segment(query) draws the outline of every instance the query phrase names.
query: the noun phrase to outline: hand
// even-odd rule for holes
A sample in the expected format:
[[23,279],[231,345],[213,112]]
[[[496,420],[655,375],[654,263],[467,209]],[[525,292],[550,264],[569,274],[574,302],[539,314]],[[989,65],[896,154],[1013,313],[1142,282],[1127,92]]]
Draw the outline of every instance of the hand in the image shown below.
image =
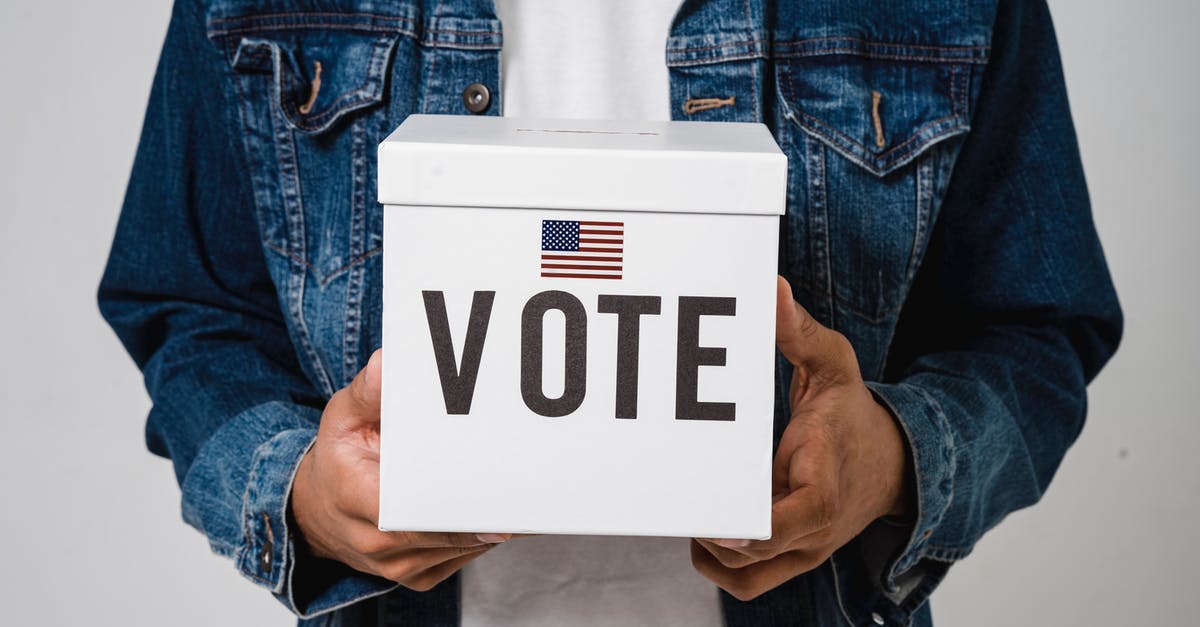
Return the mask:
[[800,574],[816,568],[880,516],[906,513],[907,444],[890,412],[876,402],[862,379],[853,348],[844,336],[821,325],[793,300],[788,283],[780,276],[777,285],[777,345],[795,368],[790,388],[791,420],[784,432],[773,464],[772,538],[768,540],[695,540],[692,544],[692,562],[699,572],[740,600],[750,600]]
[[375,351],[366,366],[348,386],[335,394],[325,408],[316,440],[299,465],[291,494],[292,512],[303,540],[313,555],[340,561],[359,571],[383,577],[418,591],[428,590],[498,543],[509,539],[510,535],[490,534],[383,532],[378,530],[380,388],[382,351]]

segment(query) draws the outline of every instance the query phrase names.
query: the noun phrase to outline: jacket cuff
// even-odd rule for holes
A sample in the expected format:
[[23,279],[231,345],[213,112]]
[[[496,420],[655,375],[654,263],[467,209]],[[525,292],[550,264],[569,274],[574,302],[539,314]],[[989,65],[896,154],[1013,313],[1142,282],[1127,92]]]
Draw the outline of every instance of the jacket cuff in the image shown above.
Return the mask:
[[878,574],[875,584],[885,597],[906,613],[914,611],[927,600],[928,596],[944,576],[947,569],[945,557],[930,544],[936,538],[936,530],[950,508],[956,464],[956,456],[953,434],[946,417],[937,401],[922,389],[912,384],[887,384],[868,382],[867,386],[881,403],[890,410],[904,433],[911,455],[916,506],[915,516],[902,528],[908,535],[897,534],[897,525],[874,525],[876,535],[891,535],[895,550],[883,551],[886,556],[881,568],[875,570]]
[[253,456],[242,508],[243,543],[235,555],[235,565],[247,578],[279,595],[285,592],[287,580],[294,557],[293,535],[287,521],[288,503],[292,486],[300,461],[315,440],[316,431],[312,429],[292,429],[276,434],[255,449]]
[[298,534],[290,512],[290,495],[300,461],[315,441],[316,429],[292,429],[277,434],[255,449],[243,505],[242,518],[244,541],[234,558],[236,566],[245,577],[270,590],[279,601],[300,618],[310,618],[386,592],[396,587],[395,583],[354,571],[338,563],[307,556],[297,545]]

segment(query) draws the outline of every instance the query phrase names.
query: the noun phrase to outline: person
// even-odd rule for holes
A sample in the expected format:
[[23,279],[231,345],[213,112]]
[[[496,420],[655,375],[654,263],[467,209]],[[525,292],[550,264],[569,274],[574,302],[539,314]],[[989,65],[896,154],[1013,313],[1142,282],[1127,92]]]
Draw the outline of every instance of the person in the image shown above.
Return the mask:
[[[143,372],[153,403],[145,428],[149,450],[171,459],[182,490],[182,516],[246,577],[275,595],[306,624],[526,624],[929,625],[929,596],[953,564],[1008,513],[1038,501],[1085,420],[1086,387],[1120,343],[1122,316],[1092,220],[1050,16],[1044,0],[903,1],[658,0],[585,9],[585,3],[488,0],[307,1],[176,0],[131,178],[99,296],[101,311]],[[377,529],[382,213],[374,199],[376,145],[410,113],[576,115],[599,115],[766,123],[789,159],[787,210],[780,227],[775,492],[770,541],[513,538],[506,534],[384,533]]]

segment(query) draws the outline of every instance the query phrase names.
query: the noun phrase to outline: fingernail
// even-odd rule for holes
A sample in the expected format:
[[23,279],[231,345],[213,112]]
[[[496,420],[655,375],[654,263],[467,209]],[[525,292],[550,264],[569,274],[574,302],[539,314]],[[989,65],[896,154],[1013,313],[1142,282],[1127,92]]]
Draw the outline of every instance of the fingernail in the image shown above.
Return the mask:
[[482,542],[492,544],[501,543],[507,541],[511,536],[507,534],[483,533],[477,534],[477,538]]
[[734,549],[746,548],[751,545],[751,540],[745,539],[715,539],[711,542],[725,548]]

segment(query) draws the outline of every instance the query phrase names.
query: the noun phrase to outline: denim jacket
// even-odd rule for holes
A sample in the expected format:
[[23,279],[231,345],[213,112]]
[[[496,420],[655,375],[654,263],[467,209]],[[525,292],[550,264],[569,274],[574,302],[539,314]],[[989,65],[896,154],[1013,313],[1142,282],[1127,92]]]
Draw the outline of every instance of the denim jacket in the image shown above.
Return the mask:
[[[765,122],[789,159],[787,210],[780,227],[779,269],[809,312],[850,339],[869,387],[896,416],[910,447],[916,507],[911,521],[878,521],[821,566],[748,603],[722,596],[728,625],[929,625],[928,597],[950,567],[1008,513],[1038,500],[1085,420],[1086,386],[1114,351],[1121,335],[1121,314],[1092,220],[1053,31],[1045,0],[685,0],[665,41],[672,116],[680,120]],[[501,114],[500,68],[501,28],[490,0],[177,0],[155,79],[135,164],[99,296],[101,310],[144,373],[153,404],[145,429],[149,450],[170,458],[181,486],[183,517],[242,573],[312,624],[456,624],[457,579],[421,594],[305,554],[287,510],[294,470],[313,440],[325,400],[349,382],[380,342],[382,209],[375,201],[375,146],[411,112],[465,114],[464,89],[477,82],[491,91],[484,115]],[[776,437],[787,421],[787,363],[778,363]],[[724,106],[696,106],[703,99],[720,99]]]

